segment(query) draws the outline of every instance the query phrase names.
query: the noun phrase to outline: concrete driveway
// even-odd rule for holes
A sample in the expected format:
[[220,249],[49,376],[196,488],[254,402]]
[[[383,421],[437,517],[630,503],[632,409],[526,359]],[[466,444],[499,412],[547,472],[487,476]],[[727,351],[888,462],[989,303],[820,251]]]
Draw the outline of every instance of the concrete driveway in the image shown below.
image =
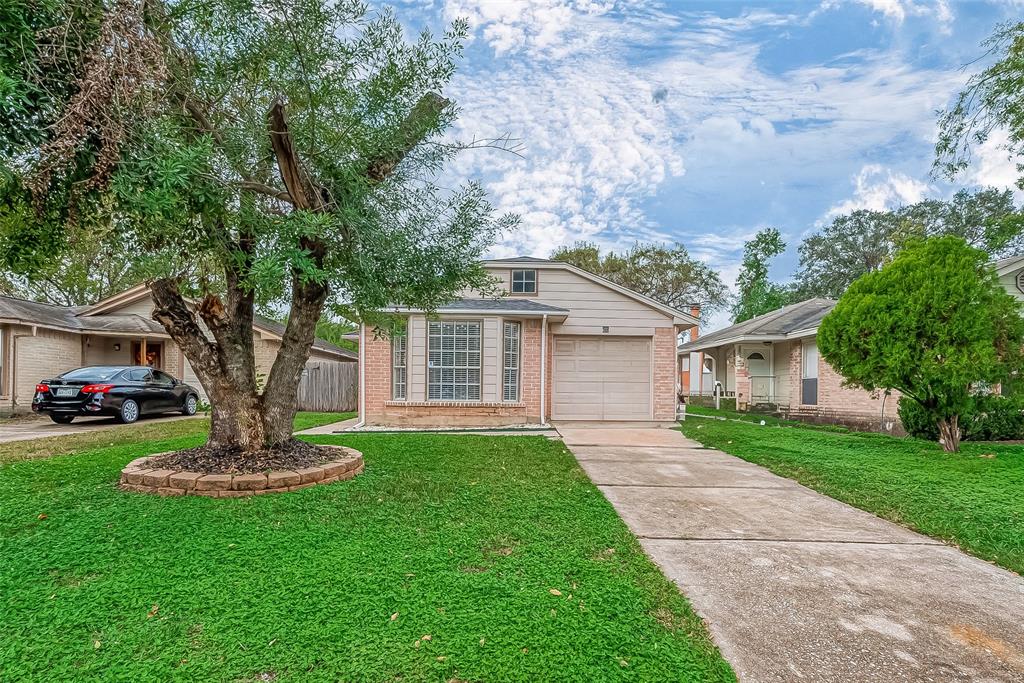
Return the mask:
[[78,417],[72,424],[64,425],[53,423],[50,419],[31,416],[21,416],[11,419],[0,419],[0,443],[29,440],[55,436],[72,435],[99,429],[120,428],[130,428],[136,425],[142,425],[171,420],[194,419],[189,417],[169,414],[165,416],[142,417],[138,422],[128,425],[122,424],[112,417]]
[[1024,578],[835,500],[720,451],[705,449],[673,429],[559,428],[559,432],[586,472],[641,541],[646,552],[681,589],[709,625],[713,638],[742,681],[1024,681]]

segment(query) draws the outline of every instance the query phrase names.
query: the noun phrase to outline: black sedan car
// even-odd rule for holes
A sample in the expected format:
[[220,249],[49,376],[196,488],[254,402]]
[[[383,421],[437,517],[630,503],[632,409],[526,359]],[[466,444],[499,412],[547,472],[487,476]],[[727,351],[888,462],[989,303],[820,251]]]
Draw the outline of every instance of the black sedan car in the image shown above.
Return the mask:
[[32,406],[33,411],[48,414],[55,423],[68,424],[78,415],[114,416],[122,423],[135,422],[142,415],[172,412],[195,415],[198,403],[198,392],[192,387],[159,370],[138,366],[91,366],[68,371],[52,379],[46,379],[37,384]]

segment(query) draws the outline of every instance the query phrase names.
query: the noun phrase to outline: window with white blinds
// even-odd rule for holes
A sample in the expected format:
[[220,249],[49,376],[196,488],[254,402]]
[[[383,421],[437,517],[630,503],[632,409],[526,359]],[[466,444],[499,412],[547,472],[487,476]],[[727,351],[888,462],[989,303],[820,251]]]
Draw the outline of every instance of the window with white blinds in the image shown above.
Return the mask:
[[428,323],[428,400],[456,400],[479,401],[481,397],[481,323],[477,321],[440,321]]
[[407,345],[408,343],[406,334],[394,334],[391,339],[392,357],[392,398],[395,400],[405,400],[407,397]]
[[503,400],[509,402],[516,402],[520,400],[520,371],[521,349],[521,326],[519,322],[503,322]]

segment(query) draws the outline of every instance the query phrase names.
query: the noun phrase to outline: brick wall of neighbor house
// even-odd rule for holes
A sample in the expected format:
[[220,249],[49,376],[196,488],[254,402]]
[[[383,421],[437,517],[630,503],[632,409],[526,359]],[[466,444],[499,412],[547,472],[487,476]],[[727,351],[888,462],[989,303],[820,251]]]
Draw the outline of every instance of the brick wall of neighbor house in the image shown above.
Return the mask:
[[675,420],[677,399],[676,386],[676,329],[670,328],[656,328],[653,341],[654,366],[653,370],[654,396],[654,419],[660,421],[670,421]]
[[866,429],[903,433],[897,412],[900,393],[895,391],[885,399],[885,411],[883,420],[881,395],[875,396],[865,390],[842,386],[843,378],[819,354],[817,405],[802,405],[801,376],[802,344],[794,341],[790,346],[789,361],[789,383],[792,389],[789,408],[789,412],[795,416],[816,421],[845,424]]
[[[7,339],[11,341],[10,357],[17,353],[16,368],[13,362],[10,366],[16,373],[16,392],[8,398],[7,406],[17,412],[26,412],[30,410],[36,384],[39,380],[53,376],[82,365],[82,338],[77,334],[38,328],[34,337],[29,327],[13,326]],[[28,335],[19,337],[16,342],[12,341],[15,335]]]
[[[413,425],[450,425],[483,426],[538,423],[540,419],[540,358],[541,322],[537,320],[523,320],[520,402],[513,404],[483,402],[479,403],[431,402],[423,401],[424,397],[409,395],[406,401],[393,401],[391,397],[391,340],[374,338],[373,332],[367,329],[364,354],[365,400],[365,419],[367,424],[400,426]],[[425,339],[410,339],[410,344],[425,344]],[[550,370],[550,335],[548,349]]]

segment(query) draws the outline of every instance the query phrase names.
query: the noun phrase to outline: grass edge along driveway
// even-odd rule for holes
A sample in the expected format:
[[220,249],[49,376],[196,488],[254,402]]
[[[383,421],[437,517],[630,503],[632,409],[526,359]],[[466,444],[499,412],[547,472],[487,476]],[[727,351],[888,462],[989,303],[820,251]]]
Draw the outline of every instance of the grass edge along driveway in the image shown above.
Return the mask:
[[364,452],[366,472],[352,481],[287,494],[223,500],[191,497],[168,499],[119,492],[114,487],[120,467],[141,454],[199,443],[201,434],[161,441],[88,448],[67,456],[11,462],[0,469],[0,679],[390,680],[463,681],[492,680],[735,680],[685,599],[643,553],[637,541],[561,443],[534,436],[510,437],[395,434],[313,437],[312,442],[347,444]]
[[761,466],[826,495],[945,542],[1019,574],[1024,574],[1024,445],[962,442],[962,453],[944,453],[938,445],[931,442],[767,419],[763,427],[758,415],[734,414],[719,410],[719,415],[740,418],[725,421],[691,416],[680,425],[684,434],[710,448],[715,448]]

